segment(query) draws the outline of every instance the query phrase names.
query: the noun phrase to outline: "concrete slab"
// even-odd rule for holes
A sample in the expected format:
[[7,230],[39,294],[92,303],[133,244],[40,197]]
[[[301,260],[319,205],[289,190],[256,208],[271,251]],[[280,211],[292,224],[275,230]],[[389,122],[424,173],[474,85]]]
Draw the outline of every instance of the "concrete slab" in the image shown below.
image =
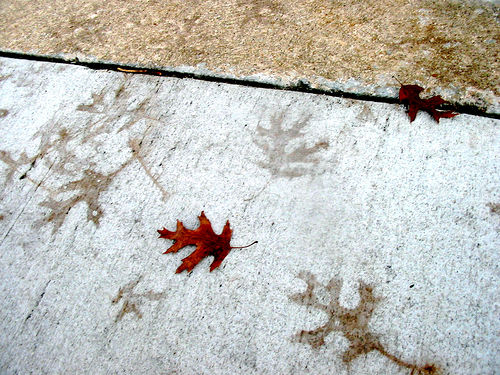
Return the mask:
[[194,71],[204,74],[272,82],[283,85],[299,83],[324,90],[339,90],[352,93],[396,97],[399,86],[393,76],[407,84],[418,84],[454,103],[479,107],[491,113],[500,113],[499,98],[499,52],[498,1],[423,0],[419,1],[370,0],[331,1],[321,0],[230,0],[180,1],[62,0],[38,1],[12,0],[0,6],[0,49],[62,57],[69,60],[118,62],[130,65]]
[[[500,369],[498,303],[500,228],[500,121],[465,115],[435,123],[425,112],[411,124],[402,106],[172,78],[133,75],[58,64],[0,59],[0,178],[3,184],[0,205],[0,367],[2,373],[251,374],[407,374],[412,373],[493,374]],[[259,241],[254,247],[232,250],[219,268],[210,273],[208,257],[190,273],[174,273],[192,249],[161,255],[173,242],[157,238],[157,228],[174,229],[177,218],[192,230],[203,210],[218,234],[228,219],[233,229],[233,247]]]

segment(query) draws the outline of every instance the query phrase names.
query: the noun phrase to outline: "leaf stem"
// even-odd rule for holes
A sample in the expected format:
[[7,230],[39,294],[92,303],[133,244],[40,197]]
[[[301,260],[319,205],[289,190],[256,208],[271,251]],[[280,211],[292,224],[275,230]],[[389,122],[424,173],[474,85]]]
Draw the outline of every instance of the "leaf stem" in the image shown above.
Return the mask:
[[403,84],[397,77],[393,76],[392,76],[402,87],[403,85]]
[[438,369],[433,365],[427,364],[421,367],[415,364],[412,364],[404,361],[392,354],[387,352],[381,344],[377,344],[374,346],[374,350],[380,351],[378,352],[383,355],[395,363],[400,366],[411,370],[411,374],[428,374],[430,375],[438,373]]
[[230,247],[233,249],[240,249],[249,247],[257,243],[258,243],[258,241],[254,241],[254,242],[248,245],[244,246],[234,247]]

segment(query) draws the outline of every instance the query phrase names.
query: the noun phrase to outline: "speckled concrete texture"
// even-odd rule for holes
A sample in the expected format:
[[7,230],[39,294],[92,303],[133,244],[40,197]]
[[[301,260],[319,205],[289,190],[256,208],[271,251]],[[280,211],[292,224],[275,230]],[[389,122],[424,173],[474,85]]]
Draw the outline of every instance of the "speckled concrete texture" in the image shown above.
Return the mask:
[[343,1],[321,0],[206,0],[129,1],[71,0],[42,1],[13,0],[0,5],[0,49],[63,56],[69,59],[118,62],[149,67],[195,67],[205,72],[235,77],[250,77],[257,80],[270,77],[285,85],[305,79],[314,88],[396,97],[398,84],[393,76],[407,84],[419,84],[457,104],[470,104],[499,114],[499,33],[498,10],[495,2],[442,0],[357,0]]
[[[232,374],[449,375],[495,374],[500,367],[498,303],[500,230],[500,120],[463,114],[437,123],[424,112],[411,124],[403,106],[168,77],[141,76],[72,66],[1,58],[0,71],[0,372],[6,374]],[[161,255],[173,242],[158,238],[157,228],[175,229],[177,219],[193,230],[203,210],[218,234],[228,219],[233,230],[232,246],[242,246],[258,240],[253,247],[232,250],[219,268],[209,273],[210,256],[190,272],[174,273],[193,247],[174,254]]]

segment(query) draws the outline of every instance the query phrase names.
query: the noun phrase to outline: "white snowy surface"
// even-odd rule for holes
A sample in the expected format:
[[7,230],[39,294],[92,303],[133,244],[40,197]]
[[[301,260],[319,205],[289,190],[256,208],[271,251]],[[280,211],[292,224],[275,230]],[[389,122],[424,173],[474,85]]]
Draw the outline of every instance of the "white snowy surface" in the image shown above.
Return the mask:
[[[342,359],[350,343],[343,331],[331,332],[319,348],[293,339],[300,330],[313,330],[329,321],[326,313],[296,302],[291,296],[305,291],[306,283],[297,275],[314,274],[321,285],[337,278],[342,284],[339,301],[345,309],[354,309],[360,304],[359,287],[368,283],[378,299],[368,322],[369,330],[387,351],[407,364],[435,364],[443,374],[494,374],[500,370],[499,272],[500,226],[500,120],[463,115],[436,123],[424,112],[411,124],[402,106],[189,80],[89,70],[81,67],[0,58],[0,369],[1,373],[194,374],[409,374],[411,370],[395,363],[375,349],[346,363]],[[241,246],[259,240],[253,247],[232,250],[219,268],[209,273],[210,257],[202,261],[191,273],[174,273],[181,262],[194,248],[185,248],[175,254],[161,255],[173,242],[158,238],[157,229],[174,229],[178,218],[190,229],[197,228],[199,212],[204,211],[218,234],[228,219],[233,230],[232,246]],[[320,288],[315,292],[322,303],[328,304],[328,292]]]

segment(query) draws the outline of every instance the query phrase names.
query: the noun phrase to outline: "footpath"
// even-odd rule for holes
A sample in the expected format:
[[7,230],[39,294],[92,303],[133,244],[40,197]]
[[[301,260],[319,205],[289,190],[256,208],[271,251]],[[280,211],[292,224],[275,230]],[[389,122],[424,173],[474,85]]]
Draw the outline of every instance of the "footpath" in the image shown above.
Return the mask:
[[[57,6],[21,12],[24,1],[17,0],[0,9],[0,227],[0,372],[7,374],[357,374],[496,374],[500,367],[498,305],[500,230],[500,136],[496,8],[489,2],[398,3],[399,9],[385,1],[340,3],[311,1],[197,2],[132,2],[56,1]],[[442,94],[460,114],[437,121],[421,110],[412,123],[404,106],[397,103],[399,85],[392,77],[428,88],[421,97]],[[370,73],[359,66],[374,64],[374,60],[353,58],[366,46],[362,27],[373,29],[372,43],[386,49],[389,37],[404,21],[413,27],[399,36],[413,41],[396,45]],[[460,63],[454,53],[442,58],[454,65],[432,75],[422,56],[442,64],[434,42],[461,54]],[[414,60],[394,64],[400,48],[412,52]],[[190,256],[202,240],[209,250],[206,257]],[[446,26],[456,42],[440,38]],[[199,237],[188,237],[200,224]],[[175,244],[179,251],[162,254]]]

